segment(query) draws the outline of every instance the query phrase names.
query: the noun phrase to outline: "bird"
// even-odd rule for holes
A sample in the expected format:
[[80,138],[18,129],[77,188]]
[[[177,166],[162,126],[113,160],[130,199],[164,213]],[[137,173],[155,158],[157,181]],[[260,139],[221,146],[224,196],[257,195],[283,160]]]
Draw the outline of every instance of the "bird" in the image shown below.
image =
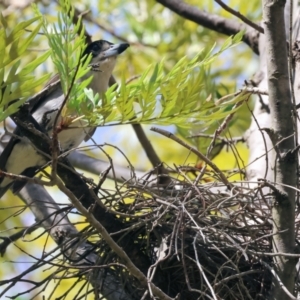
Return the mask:
[[[122,53],[129,47],[129,43],[114,44],[105,40],[98,40],[89,44],[85,49],[81,57],[85,58],[91,53],[90,71],[84,77],[89,77],[92,73],[93,77],[88,87],[92,89],[95,94],[102,95],[108,88],[111,75],[116,64],[117,56]],[[13,174],[33,177],[37,171],[47,164],[47,159],[37,151],[29,141],[23,138],[14,137],[20,133],[16,127],[15,133],[10,139],[0,156],[0,170]],[[61,115],[56,114],[62,110],[60,109],[64,102],[65,97],[60,83],[49,93],[45,93],[33,106],[30,112],[32,116],[43,129],[51,136],[54,126],[58,124],[62,119]],[[58,139],[61,150],[65,152],[71,149],[78,147],[86,138],[91,136],[95,128],[84,128],[82,122],[78,120],[68,126],[67,130],[60,130],[58,134]],[[10,187],[14,193],[19,191],[27,182],[14,180],[4,175],[0,180],[0,199]],[[56,80],[50,80],[51,83]]]

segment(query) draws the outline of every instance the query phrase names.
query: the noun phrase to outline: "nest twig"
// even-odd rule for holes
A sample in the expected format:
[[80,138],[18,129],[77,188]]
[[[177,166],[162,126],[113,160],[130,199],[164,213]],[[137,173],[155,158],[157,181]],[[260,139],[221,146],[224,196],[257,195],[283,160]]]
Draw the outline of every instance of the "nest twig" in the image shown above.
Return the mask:
[[[133,181],[128,183],[116,193],[102,192],[103,199],[111,210],[116,211],[123,220],[127,228],[124,232],[124,239],[128,233],[135,237],[135,241],[139,246],[141,253],[146,253],[151,260],[152,264],[148,271],[148,278],[159,285],[169,295],[178,299],[262,299],[266,297],[270,289],[272,278],[271,272],[272,268],[271,245],[272,232],[269,199],[260,192],[260,188],[239,187],[229,192],[223,184],[207,183],[198,183],[182,178],[173,181],[172,185],[163,188],[155,186],[153,178]],[[144,299],[148,296],[142,290],[140,295],[136,292],[140,288],[127,274],[125,279],[138,298],[144,293]],[[118,261],[109,251],[109,260]],[[165,278],[163,282],[158,278]]]

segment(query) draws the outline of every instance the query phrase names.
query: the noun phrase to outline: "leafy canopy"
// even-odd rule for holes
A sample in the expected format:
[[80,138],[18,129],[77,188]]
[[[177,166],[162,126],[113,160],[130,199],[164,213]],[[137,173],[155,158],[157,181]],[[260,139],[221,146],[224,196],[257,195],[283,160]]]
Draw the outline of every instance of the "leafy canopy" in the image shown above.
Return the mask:
[[66,104],[62,112],[63,117],[68,117],[69,114],[80,109],[86,98],[84,91],[93,78],[91,76],[84,78],[90,69],[89,63],[91,59],[91,55],[88,57],[81,57],[84,51],[85,45],[84,29],[80,29],[81,17],[79,17],[77,24],[74,25],[73,20],[75,12],[70,0],[60,0],[59,3],[62,9],[62,11],[58,13],[58,23],[50,25],[47,20],[38,10],[36,4],[34,8],[36,15],[42,18],[42,29],[48,40],[49,45],[52,50],[51,54],[51,58],[57,69],[63,92],[65,96]]
[[[0,58],[0,121],[2,121],[10,115],[16,112],[18,109],[32,93],[34,89],[44,83],[49,79],[49,75],[45,74],[38,79],[31,73],[50,56],[51,50],[47,51],[39,57],[29,63],[24,67],[20,68],[21,60],[31,43],[38,33],[42,25],[41,17],[36,17],[19,23],[12,29],[10,29],[4,17],[0,13],[0,20],[1,24],[0,31]],[[26,30],[30,31],[30,33],[26,35]],[[35,28],[30,27],[35,23]]]
[[99,126],[115,124],[142,123],[158,123],[164,125],[175,124],[182,127],[190,127],[192,123],[200,123],[204,122],[208,126],[218,120],[222,119],[228,115],[228,110],[238,101],[242,101],[248,97],[248,93],[244,92],[234,97],[227,97],[225,101],[214,101],[211,96],[208,99],[202,91],[205,90],[204,82],[208,76],[208,71],[209,67],[218,56],[226,50],[238,44],[241,40],[243,32],[232,37],[228,38],[219,50],[215,51],[216,44],[207,53],[203,50],[190,60],[185,56],[177,62],[173,68],[168,72],[164,72],[164,60],[147,68],[136,81],[126,83],[124,76],[119,87],[113,86],[107,91],[104,98],[95,97],[91,91],[86,93],[91,102],[87,110],[82,113],[82,118],[86,120],[93,125]]
[[[7,56],[1,66],[0,76],[2,80],[1,99],[2,119],[6,117],[18,108],[27,98],[32,88],[45,81],[46,75],[37,80],[28,74],[41,63],[51,54],[51,58],[57,69],[67,103],[62,112],[63,116],[67,117],[76,112],[77,117],[88,122],[89,126],[99,126],[134,123],[156,123],[165,125],[175,124],[181,127],[189,127],[193,124],[204,124],[208,126],[225,117],[236,102],[242,101],[248,97],[248,93],[244,92],[232,97],[228,97],[223,101],[215,101],[212,96],[208,96],[203,91],[209,75],[209,67],[220,54],[239,43],[242,37],[242,32],[232,37],[228,38],[217,52],[215,44],[209,51],[202,51],[190,60],[187,56],[182,57],[168,73],[164,71],[164,60],[154,65],[149,66],[137,79],[127,83],[123,75],[121,83],[118,87],[114,86],[110,87],[104,96],[94,95],[92,90],[87,88],[92,78],[86,76],[90,68],[89,64],[90,58],[86,59],[81,57],[85,46],[84,30],[80,30],[79,20],[77,24],[73,25],[74,9],[69,0],[59,0],[62,10],[58,15],[57,25],[50,25],[44,16],[38,11],[37,6],[33,6],[36,17],[20,24],[6,37],[5,29],[1,29],[1,38],[5,41],[1,45],[0,52],[10,43],[12,55]],[[30,42],[38,32],[42,28],[51,49],[21,71],[16,74],[20,61],[20,57]],[[18,44],[18,37],[22,34],[22,30],[37,20],[38,24],[20,48]],[[13,60],[17,60],[11,68],[5,81],[3,81],[5,66]],[[18,96],[20,100],[5,109],[6,105]],[[14,82],[18,82],[17,89],[12,89]],[[1,18],[5,28],[5,20]]]

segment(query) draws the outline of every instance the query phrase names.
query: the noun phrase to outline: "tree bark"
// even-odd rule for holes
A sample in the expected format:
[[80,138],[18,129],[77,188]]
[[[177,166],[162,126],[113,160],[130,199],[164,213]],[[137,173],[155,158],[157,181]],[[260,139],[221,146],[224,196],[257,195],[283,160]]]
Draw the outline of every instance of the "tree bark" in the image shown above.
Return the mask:
[[[265,34],[260,39],[261,67],[263,79],[259,88],[264,88],[267,83],[270,97],[262,97],[257,101],[254,113],[256,118],[252,123],[250,130],[250,137],[248,141],[252,148],[250,146],[250,162],[263,155],[248,171],[248,180],[263,178],[271,181],[273,229],[273,253],[295,253],[295,190],[297,179],[297,151],[295,151],[295,127],[292,122],[293,118],[292,94],[290,88],[288,61],[288,53],[286,29],[290,21],[284,19],[290,15],[284,12],[286,1],[278,0],[263,0],[263,23]],[[296,260],[281,256],[274,256],[274,268],[281,281],[280,283],[274,276],[270,299],[290,299],[284,287],[293,295],[295,283]],[[255,136],[256,142],[252,142]]]

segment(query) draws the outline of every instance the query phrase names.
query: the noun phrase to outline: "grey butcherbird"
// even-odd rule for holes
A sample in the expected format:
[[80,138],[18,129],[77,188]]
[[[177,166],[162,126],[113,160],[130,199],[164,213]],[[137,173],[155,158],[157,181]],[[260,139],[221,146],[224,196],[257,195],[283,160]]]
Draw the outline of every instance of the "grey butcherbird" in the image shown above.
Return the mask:
[[[108,87],[109,81],[116,63],[117,56],[126,50],[130,46],[127,43],[115,44],[102,40],[98,40],[88,45],[83,54],[83,57],[90,54],[92,55],[91,66],[91,70],[93,78],[89,86],[95,93],[99,93],[100,95],[106,91]],[[27,176],[32,177],[38,169],[45,165],[47,161],[44,156],[40,155],[29,142],[24,139],[20,139],[12,137],[0,156],[0,169],[6,172],[19,175],[20,174]],[[59,84],[51,93],[40,99],[34,106],[31,112],[35,120],[47,131],[50,137],[52,132],[57,113],[62,105],[65,97]],[[68,126],[67,130],[61,130],[58,135],[58,139],[62,150],[65,151],[78,146],[86,138],[87,134],[91,129],[84,128],[80,120]],[[14,181],[6,176],[0,179],[0,197],[12,186],[14,191],[19,190],[25,183],[18,181]],[[57,124],[59,124],[61,117],[59,116]]]

